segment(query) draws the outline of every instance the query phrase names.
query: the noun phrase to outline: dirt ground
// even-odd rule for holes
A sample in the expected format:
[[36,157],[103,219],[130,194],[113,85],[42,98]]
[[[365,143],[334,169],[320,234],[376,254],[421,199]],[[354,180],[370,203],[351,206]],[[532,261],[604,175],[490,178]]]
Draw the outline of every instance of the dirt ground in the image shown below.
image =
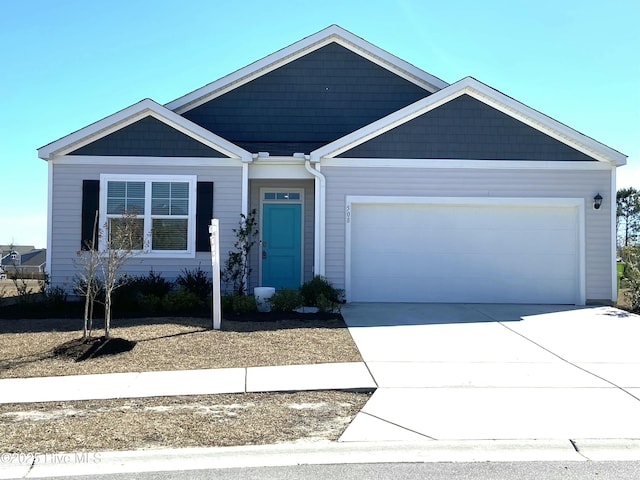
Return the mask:
[[[18,294],[14,281],[9,279],[0,279],[0,299],[12,297]],[[27,293],[36,293],[40,291],[40,282],[37,280],[26,279],[28,280],[18,280],[18,282],[24,282],[24,285],[27,290]]]
[[[0,452],[24,455],[39,453],[264,444],[301,441],[336,440],[369,398],[369,393],[327,391],[316,392],[211,395],[0,405]],[[307,316],[307,318],[259,320],[223,320],[223,331],[209,330],[209,320],[198,318],[150,318],[113,320],[112,335],[138,342],[131,352],[79,362],[52,355],[55,347],[80,335],[81,321],[59,319],[0,320],[0,378],[159,370],[169,370],[362,361],[359,353],[341,317],[326,318]]]
[[[78,362],[52,354],[55,347],[80,336],[81,320],[47,319],[12,320],[0,319],[0,378],[46,376],[124,372],[198,369],[361,361],[361,357],[343,321],[339,317],[323,318],[311,315],[304,318],[275,320],[235,321],[223,320],[223,330],[210,330],[210,320],[201,318],[168,317],[113,320],[111,336],[138,342],[130,352]],[[101,335],[97,329],[94,334]]]
[[0,453],[27,455],[39,453],[78,452],[217,446],[253,445],[303,441],[337,440],[346,427],[370,397],[367,393],[331,391],[318,392],[213,395],[47,403],[0,405]]

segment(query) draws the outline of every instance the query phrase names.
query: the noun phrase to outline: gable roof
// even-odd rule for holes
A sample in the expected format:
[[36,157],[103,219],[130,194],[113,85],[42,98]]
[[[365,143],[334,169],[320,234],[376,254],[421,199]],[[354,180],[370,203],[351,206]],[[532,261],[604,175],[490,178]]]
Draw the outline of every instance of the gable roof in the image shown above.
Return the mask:
[[276,156],[290,156],[296,153],[309,153],[314,150],[431,94],[432,93],[335,42],[331,42],[304,55],[183,113],[182,116],[251,152],[267,152]]
[[331,43],[335,42],[413,83],[432,93],[445,87],[449,84],[393,55],[336,25],[332,25],[320,31],[213,82],[166,104],[167,108],[181,114],[253,80],[265,74]]
[[251,154],[234,144],[205,129],[150,99],[145,99],[68,135],[38,149],[38,155],[41,159],[50,160],[56,155],[63,155],[68,154],[149,116],[153,117],[166,125],[231,158],[238,158],[244,161],[251,161]]
[[471,77],[467,77],[431,95],[316,150],[310,156],[312,161],[317,162],[324,158],[334,158],[400,125],[404,124],[461,96],[466,94],[583,153],[591,158],[618,166],[625,165],[627,156],[531,108]]

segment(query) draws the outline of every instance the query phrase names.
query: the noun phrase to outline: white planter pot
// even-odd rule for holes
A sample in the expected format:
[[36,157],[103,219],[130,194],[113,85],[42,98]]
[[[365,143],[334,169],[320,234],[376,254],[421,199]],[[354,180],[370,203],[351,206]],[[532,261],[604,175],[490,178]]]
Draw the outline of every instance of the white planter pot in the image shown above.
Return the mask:
[[275,287],[254,287],[254,296],[256,301],[258,312],[270,312],[270,302],[267,300],[272,297],[275,292]]

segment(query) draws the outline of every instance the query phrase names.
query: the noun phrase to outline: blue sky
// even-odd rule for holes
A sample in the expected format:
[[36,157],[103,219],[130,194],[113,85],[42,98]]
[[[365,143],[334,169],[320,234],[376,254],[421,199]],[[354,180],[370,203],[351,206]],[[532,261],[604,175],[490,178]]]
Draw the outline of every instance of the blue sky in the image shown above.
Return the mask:
[[469,75],[629,156],[628,165],[618,170],[618,187],[640,186],[640,1],[634,0],[482,0],[448,2],[425,0],[368,0],[278,1],[116,0],[102,1],[58,0],[0,0],[0,244],[29,244],[46,247],[47,163],[37,158],[35,149],[147,97],[164,104],[334,23],[449,83]]

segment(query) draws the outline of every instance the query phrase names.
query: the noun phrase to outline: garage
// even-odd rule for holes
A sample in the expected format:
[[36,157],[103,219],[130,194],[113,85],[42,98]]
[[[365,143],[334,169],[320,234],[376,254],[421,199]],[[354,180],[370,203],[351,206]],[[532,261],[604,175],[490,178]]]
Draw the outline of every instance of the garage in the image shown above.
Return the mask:
[[358,302],[540,303],[569,304],[584,304],[583,265],[583,201],[578,199],[415,198],[399,197],[350,197],[347,202],[347,234],[346,290],[348,300]]

